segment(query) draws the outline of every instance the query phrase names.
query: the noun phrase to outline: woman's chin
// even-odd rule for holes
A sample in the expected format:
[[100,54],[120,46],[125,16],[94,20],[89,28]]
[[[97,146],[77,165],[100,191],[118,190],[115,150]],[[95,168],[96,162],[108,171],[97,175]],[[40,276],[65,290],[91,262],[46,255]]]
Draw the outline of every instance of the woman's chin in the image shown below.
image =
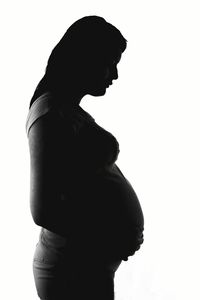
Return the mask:
[[90,90],[89,94],[95,96],[101,96],[105,95],[106,91],[106,87],[101,87],[94,89]]

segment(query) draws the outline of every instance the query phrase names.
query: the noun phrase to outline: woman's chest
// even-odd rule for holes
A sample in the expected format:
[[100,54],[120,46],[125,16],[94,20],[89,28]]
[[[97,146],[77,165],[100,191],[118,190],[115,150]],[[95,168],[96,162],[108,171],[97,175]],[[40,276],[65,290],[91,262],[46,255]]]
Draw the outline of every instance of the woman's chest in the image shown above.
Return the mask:
[[74,167],[79,169],[79,171],[84,170],[84,172],[89,172],[93,171],[96,172],[100,169],[112,165],[116,161],[119,153],[119,144],[116,138],[109,132],[104,129],[94,122],[82,122],[81,124],[79,120],[79,123],[74,122],[73,124],[75,133],[70,145],[68,144],[66,135],[66,145],[65,143],[66,155],[68,150],[70,147],[71,156],[72,162],[73,160]]

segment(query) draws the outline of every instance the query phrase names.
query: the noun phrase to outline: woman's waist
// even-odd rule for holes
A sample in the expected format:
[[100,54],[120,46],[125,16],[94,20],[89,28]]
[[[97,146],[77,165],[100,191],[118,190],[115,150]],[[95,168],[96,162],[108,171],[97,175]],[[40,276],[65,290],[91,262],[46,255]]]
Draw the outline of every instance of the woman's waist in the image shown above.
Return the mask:
[[[108,257],[99,250],[93,251],[94,250],[92,246],[93,242],[91,240],[88,246],[81,242],[83,240],[79,237],[73,237],[69,243],[69,238],[66,238],[46,229],[42,227],[40,233],[39,242],[45,247],[53,254],[54,253],[63,259],[63,263],[70,261],[83,261],[87,262],[87,267],[91,266],[101,268],[105,268],[109,272],[115,272],[119,265],[121,264],[122,260],[121,258]],[[73,240],[76,241],[77,242],[73,242]]]

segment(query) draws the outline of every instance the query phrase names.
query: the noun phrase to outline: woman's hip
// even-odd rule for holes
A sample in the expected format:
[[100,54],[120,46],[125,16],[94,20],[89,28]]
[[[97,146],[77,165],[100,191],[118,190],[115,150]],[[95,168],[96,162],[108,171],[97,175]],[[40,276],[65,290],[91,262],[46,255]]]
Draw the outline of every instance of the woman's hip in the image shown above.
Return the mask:
[[81,254],[75,257],[71,253],[67,253],[66,248],[64,252],[59,252],[52,248],[48,247],[40,241],[36,244],[36,247],[33,259],[33,272],[37,293],[40,299],[49,300],[62,299],[62,300],[66,299],[75,300],[85,297],[88,299],[98,299],[98,291],[102,298],[112,300],[114,291],[114,276],[116,271],[121,263],[121,261],[113,261],[104,265],[99,262],[98,258],[90,260],[90,258],[81,256]]

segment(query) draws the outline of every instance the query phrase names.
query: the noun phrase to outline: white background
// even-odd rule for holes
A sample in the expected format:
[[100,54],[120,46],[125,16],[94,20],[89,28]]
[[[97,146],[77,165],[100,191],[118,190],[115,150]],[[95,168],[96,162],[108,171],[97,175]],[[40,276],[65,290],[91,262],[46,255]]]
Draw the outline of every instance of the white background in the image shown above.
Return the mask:
[[200,147],[199,138],[200,122],[199,111],[200,91],[199,87],[200,79],[200,10],[197,1],[172,0],[162,1],[149,0],[137,1],[58,1],[45,0],[39,1],[8,1],[0,7],[1,53],[0,57],[1,107],[0,127],[1,147],[0,164],[1,168],[1,205],[0,214],[1,245],[0,249],[1,257],[0,279],[1,285],[0,298],[5,300],[10,299],[33,300],[37,299],[32,272],[32,258],[38,238],[40,229],[33,221],[29,209],[29,155],[28,142],[25,131],[25,125],[30,99],[37,84],[43,75],[50,52],[70,25],[78,19],[86,15],[95,14],[103,17],[117,27],[128,41],[128,45],[118,66],[119,78],[107,91],[106,95],[102,97],[85,96],[80,105],[91,114],[98,123],[115,135],[120,145],[120,153],[117,164],[130,182],[138,195],[145,217],[145,241],[140,250],[127,262],[123,262],[116,273],[115,282],[116,300],[177,300],[200,299],[199,280],[200,266],[199,255],[200,251],[199,238],[200,221],[199,216],[200,184]]

